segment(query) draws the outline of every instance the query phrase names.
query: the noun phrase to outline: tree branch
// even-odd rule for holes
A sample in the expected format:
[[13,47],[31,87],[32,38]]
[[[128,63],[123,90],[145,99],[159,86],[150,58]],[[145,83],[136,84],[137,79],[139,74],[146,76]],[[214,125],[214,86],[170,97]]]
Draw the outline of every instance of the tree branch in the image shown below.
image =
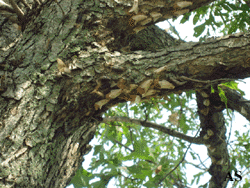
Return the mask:
[[[191,146],[192,143],[190,143],[184,154],[184,156],[182,158],[174,168],[165,175],[163,177],[160,181],[158,181],[157,185],[158,185],[169,175],[176,169],[179,167],[179,166],[184,160],[188,151]],[[195,136],[197,136],[199,132],[200,129],[199,129],[196,134]]]
[[114,116],[112,117],[105,117],[103,120],[104,123],[112,121],[118,121],[131,123],[140,125],[142,126],[156,129],[160,131],[168,134],[174,137],[176,137],[184,140],[190,143],[199,144],[204,144],[204,141],[203,143],[202,138],[196,137],[191,137],[179,132],[172,129],[170,129],[161,125],[160,125],[146,121],[146,122],[142,120],[132,119],[133,118],[123,117]]
[[228,107],[232,109],[237,111],[238,112],[243,116],[249,121],[250,121],[250,102],[244,98],[235,90],[225,87],[223,87],[223,89],[227,98],[228,102]]

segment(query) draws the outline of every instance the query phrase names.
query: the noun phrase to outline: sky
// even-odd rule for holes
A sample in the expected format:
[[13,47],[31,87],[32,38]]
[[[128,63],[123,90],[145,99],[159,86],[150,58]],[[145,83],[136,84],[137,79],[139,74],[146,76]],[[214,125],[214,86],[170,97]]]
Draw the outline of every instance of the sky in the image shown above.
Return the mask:
[[[196,42],[199,40],[197,38],[193,37],[194,31],[194,27],[192,23],[192,15],[190,18],[191,21],[187,21],[186,23],[182,24],[178,24],[180,19],[183,17],[181,16],[173,23],[172,21],[171,23],[176,29],[178,31],[181,38],[187,42],[191,41]],[[234,134],[235,130],[238,130],[240,134],[241,133],[245,132],[247,129],[247,127],[242,127],[245,125],[249,125],[249,122],[237,112],[234,113],[232,124],[231,139],[231,140],[235,140]],[[247,90],[247,88],[250,88],[250,78],[242,80],[239,84],[239,88],[244,91],[246,95],[244,97],[249,100],[250,100],[250,89]],[[198,151],[200,152],[196,152],[200,154],[202,161],[205,161],[207,158],[207,150],[205,146],[193,145],[191,146],[194,151]],[[193,180],[193,175],[198,173],[199,171],[194,167],[188,164],[186,169],[188,182],[191,183],[192,178]],[[207,175],[202,176],[198,185],[194,183],[191,188],[198,188],[198,186],[208,182],[211,176],[207,173],[205,174]],[[87,169],[91,161],[92,155],[93,155],[93,151],[91,151],[88,155],[84,156],[85,160],[83,164],[84,168]],[[168,29],[169,25],[167,21],[163,22],[159,23],[156,25],[163,29]],[[115,181],[111,180],[109,183],[108,188],[116,188],[115,184],[114,186]],[[93,146],[99,142],[95,139],[93,139],[90,144]],[[218,33],[212,33],[211,31],[211,36],[222,36],[222,34]],[[186,158],[187,161],[192,161],[192,157],[189,155],[187,155]],[[210,164],[210,163],[210,159],[205,163],[208,168]],[[192,162],[198,164],[201,162],[197,161],[196,162]],[[73,188],[72,184],[71,186],[68,186],[68,188]],[[164,116],[168,116],[167,112]],[[227,129],[227,135],[229,131]],[[230,188],[230,183],[228,187]]]

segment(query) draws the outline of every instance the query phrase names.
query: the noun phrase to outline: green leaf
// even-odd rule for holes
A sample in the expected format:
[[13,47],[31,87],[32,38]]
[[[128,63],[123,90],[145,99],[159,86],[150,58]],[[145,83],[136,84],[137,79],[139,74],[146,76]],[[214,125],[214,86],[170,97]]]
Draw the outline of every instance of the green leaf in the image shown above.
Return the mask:
[[194,18],[193,19],[193,25],[197,25],[196,24],[199,20],[199,18],[200,14],[195,14]]
[[218,88],[219,92],[219,96],[220,96],[222,102],[224,102],[227,106],[227,98],[225,94],[224,90],[222,90],[219,86]]
[[140,173],[142,169],[142,167],[137,165],[133,165],[129,167],[127,167],[128,171],[130,171],[132,173]]
[[159,186],[156,186],[154,182],[150,181],[149,181],[144,184],[143,185],[148,188],[155,188]]
[[237,91],[240,92],[241,96],[245,95],[244,91],[240,90],[238,87],[238,83],[234,81],[229,81],[231,82],[222,83],[219,85],[223,85],[229,88]]
[[86,171],[86,170],[81,167],[77,170],[77,171],[75,175],[71,180],[71,182],[69,183],[74,185],[74,188],[80,188],[88,186],[89,188],[89,181],[95,177],[90,173]]
[[194,30],[195,31],[194,36],[197,37],[199,36],[204,32],[205,28],[205,24],[201,24],[201,25],[195,27]]
[[233,21],[235,22],[231,22],[230,29],[229,27],[228,33],[231,34],[235,32],[236,32],[237,28],[238,30],[238,25],[239,25],[237,21]]
[[95,155],[99,154],[102,149],[103,149],[102,145],[97,145],[94,147],[94,151],[93,155]]
[[189,20],[189,18],[191,14],[191,12],[188,13],[187,12],[184,16],[183,14],[183,17],[180,21],[181,25],[182,24]]
[[212,85],[211,86],[211,93],[214,93],[215,91]]

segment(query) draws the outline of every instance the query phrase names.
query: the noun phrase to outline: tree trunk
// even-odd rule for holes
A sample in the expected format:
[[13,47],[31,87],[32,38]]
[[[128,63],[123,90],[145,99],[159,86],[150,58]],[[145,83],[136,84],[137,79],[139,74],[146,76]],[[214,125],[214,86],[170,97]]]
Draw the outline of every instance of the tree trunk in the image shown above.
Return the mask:
[[[101,116],[108,108],[121,102],[130,101],[135,102],[146,100],[153,96],[162,97],[174,92],[178,93],[191,89],[207,89],[210,85],[250,76],[249,49],[250,40],[248,34],[231,35],[224,38],[209,40],[203,43],[184,43],[180,41],[176,41],[159,29],[153,26],[139,32],[142,26],[147,26],[160,20],[167,19],[161,11],[161,18],[147,23],[133,19],[133,25],[129,25],[132,15],[125,13],[131,9],[133,2],[121,4],[111,1],[84,1],[80,0],[68,1],[60,1],[60,6],[54,1],[45,2],[33,12],[28,12],[18,26],[22,33],[6,20],[2,21],[4,35],[6,40],[1,45],[0,74],[1,78],[0,129],[0,187],[65,187],[83,161],[81,157],[92,148],[88,144],[93,137],[97,126],[102,120]],[[194,9],[209,1],[198,1],[190,6],[189,11]],[[174,10],[173,15],[179,15]],[[154,38],[151,33],[155,33]]]

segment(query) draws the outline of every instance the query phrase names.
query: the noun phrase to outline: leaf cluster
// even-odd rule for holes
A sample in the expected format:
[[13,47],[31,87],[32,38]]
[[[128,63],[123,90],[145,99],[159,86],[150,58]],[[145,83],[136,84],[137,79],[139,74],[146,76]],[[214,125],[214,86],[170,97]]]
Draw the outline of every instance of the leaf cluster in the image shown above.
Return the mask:
[[[185,14],[179,23],[184,23],[190,20],[190,16],[193,15],[193,24],[196,25],[194,29],[194,37],[200,37],[200,41],[204,41],[203,40],[211,35],[211,27],[214,32],[219,30],[223,35],[232,34],[240,31],[245,32],[248,30],[250,23],[249,15],[250,11],[249,5],[241,1],[222,0],[209,4],[211,5],[204,6],[192,12]],[[207,28],[207,33],[202,38],[201,36],[204,32]]]
[[[171,187],[176,184],[187,184],[185,174],[181,167],[185,167],[185,162],[181,163],[180,167],[175,170],[163,180],[162,180],[178,163],[182,158],[188,145],[183,140],[174,138],[159,131],[138,125],[125,122],[111,122],[107,124],[102,123],[95,137],[99,140],[99,144],[94,147],[94,152],[91,164],[89,169],[91,176],[84,176],[82,180],[82,187],[95,187],[107,185],[111,179],[115,179],[117,187],[140,187],[143,185],[146,187]],[[194,120],[197,116],[195,105],[188,104],[194,97],[193,90],[182,95],[173,94],[169,96],[167,102],[163,99],[152,99],[148,102],[130,106],[126,103],[120,104],[115,108],[108,110],[105,116],[122,116],[155,122],[183,133],[188,133],[192,134],[194,130],[198,130]],[[161,171],[156,173],[157,167],[161,166]],[[160,117],[163,122],[160,123]]]

